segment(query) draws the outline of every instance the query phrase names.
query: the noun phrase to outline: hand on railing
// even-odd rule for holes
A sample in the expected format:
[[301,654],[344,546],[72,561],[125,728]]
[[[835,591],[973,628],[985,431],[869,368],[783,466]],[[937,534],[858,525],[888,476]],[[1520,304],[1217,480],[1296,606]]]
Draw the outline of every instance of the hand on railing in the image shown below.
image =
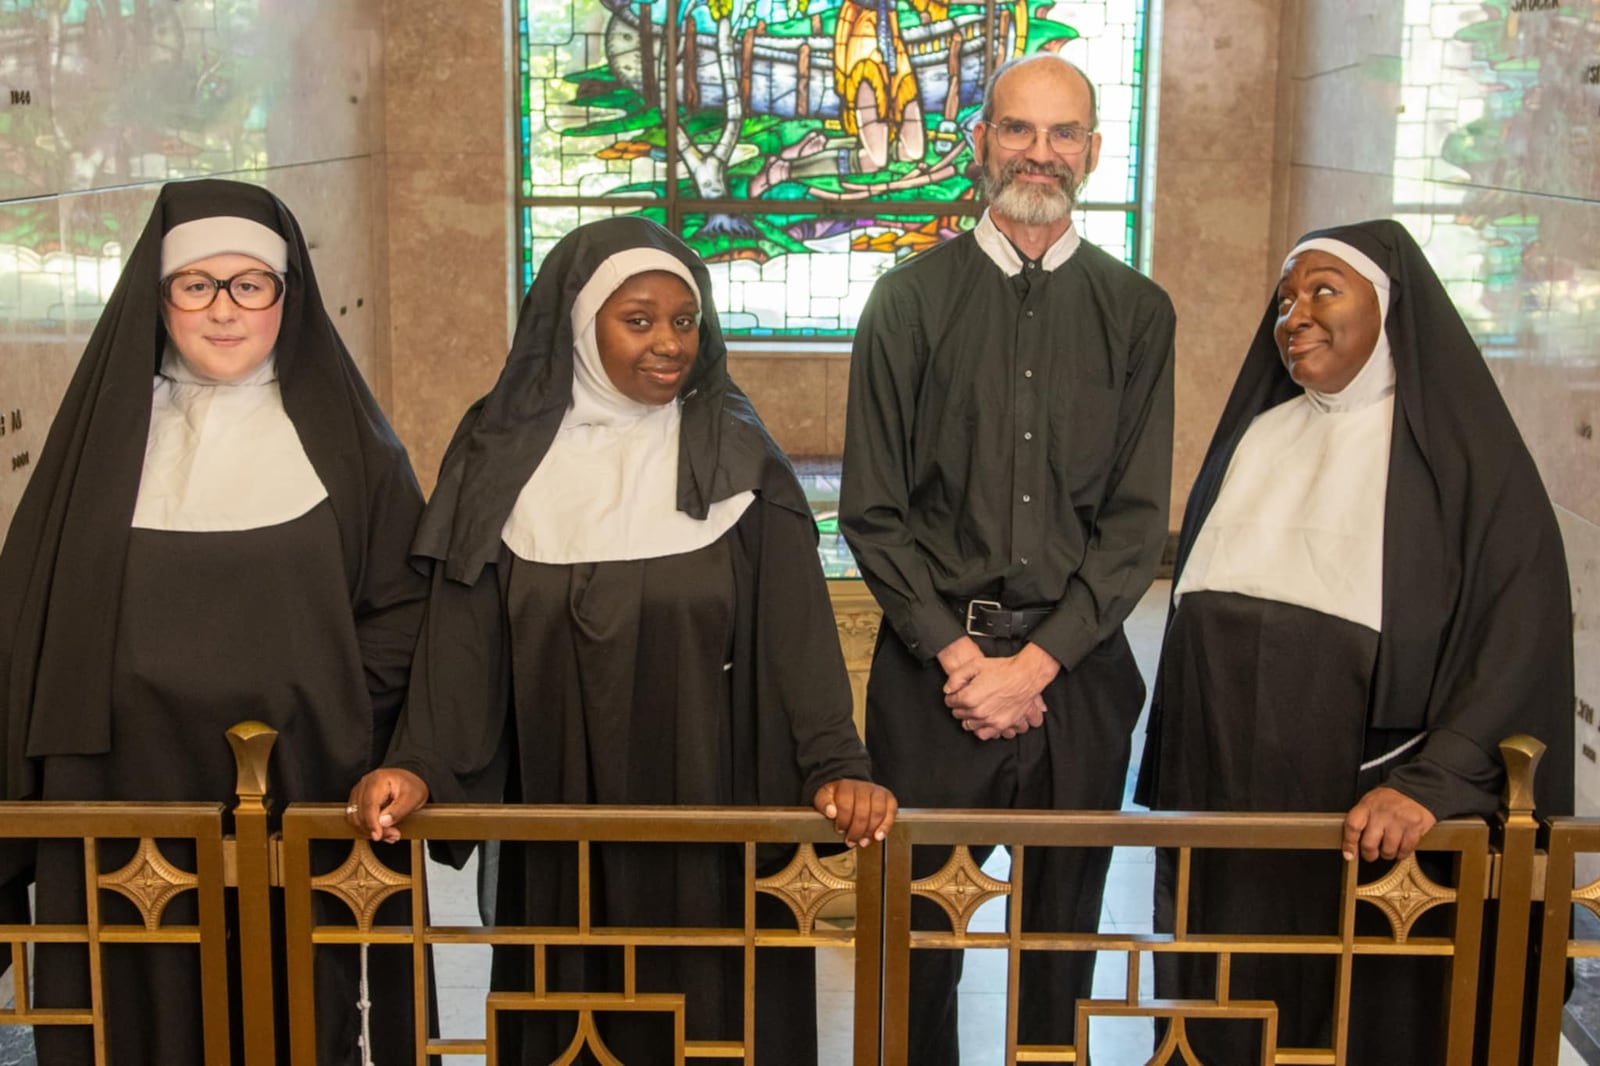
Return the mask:
[[1366,793],[1346,815],[1343,831],[1343,856],[1349,862],[1358,856],[1370,862],[1379,858],[1404,860],[1413,853],[1421,839],[1436,822],[1434,815],[1423,805],[1393,788],[1379,786]]
[[347,819],[355,829],[369,836],[371,840],[393,843],[400,839],[399,824],[408,814],[427,803],[430,791],[422,779],[410,771],[394,768],[381,768],[364,775],[352,788],[346,810]]
[[868,781],[853,779],[840,779],[820,786],[814,798],[814,807],[825,817],[833,821],[837,832],[843,836],[848,847],[865,847],[886,837],[893,823],[898,807],[897,800],[887,788]]

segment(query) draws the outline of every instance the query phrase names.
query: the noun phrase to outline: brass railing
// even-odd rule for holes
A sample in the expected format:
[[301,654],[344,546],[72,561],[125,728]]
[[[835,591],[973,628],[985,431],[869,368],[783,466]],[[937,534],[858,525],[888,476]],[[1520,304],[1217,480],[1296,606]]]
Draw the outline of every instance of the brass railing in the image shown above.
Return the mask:
[[[664,1012],[674,1018],[673,1062],[721,1059],[753,1062],[755,954],[825,946],[854,948],[853,1057],[856,1064],[907,1064],[908,972],[913,951],[944,948],[1001,951],[1006,957],[1005,1062],[1087,1062],[1092,1018],[1137,1017],[1161,1020],[1165,1033],[1149,1064],[1196,1062],[1183,1025],[1191,1019],[1244,1018],[1262,1023],[1261,1063],[1343,1063],[1353,959],[1365,955],[1433,956],[1448,960],[1447,1063],[1557,1063],[1567,960],[1600,956],[1600,942],[1573,939],[1572,905],[1600,913],[1600,880],[1573,889],[1577,855],[1600,852],[1600,820],[1558,819],[1543,828],[1532,817],[1532,780],[1541,747],[1524,737],[1501,746],[1509,770],[1506,807],[1493,828],[1473,819],[1439,823],[1423,840],[1435,878],[1411,859],[1361,884],[1356,863],[1343,863],[1338,931],[1325,936],[1235,935],[1189,929],[1183,915],[1192,858],[1206,849],[1338,851],[1342,819],[1334,815],[903,812],[886,842],[858,852],[853,876],[818,860],[816,846],[836,840],[830,826],[810,811],[760,809],[509,807],[432,807],[407,820],[409,870],[394,869],[351,833],[341,807],[296,805],[283,812],[280,831],[270,833],[265,768],[274,734],[250,722],[229,732],[240,764],[239,801],[228,838],[219,806],[0,803],[0,839],[81,839],[89,910],[82,926],[0,925],[0,950],[10,951],[17,1007],[0,1013],[0,1024],[91,1026],[97,1063],[109,1064],[99,946],[112,943],[193,943],[200,954],[206,1062],[270,1066],[279,1059],[277,1014],[286,1014],[290,1062],[312,1066],[316,1058],[313,955],[318,945],[403,945],[411,958],[416,1056],[477,1054],[496,1062],[496,1018],[510,1012],[557,1009],[580,1018],[577,1041],[605,1058],[594,1017],[615,1010]],[[1039,848],[1103,848],[1115,845],[1171,849],[1177,869],[1177,922],[1171,934],[1023,931],[1021,875]],[[596,924],[589,903],[590,849],[620,842],[717,844],[742,850],[743,923],[727,928],[624,928]],[[575,919],[555,926],[429,924],[424,843],[485,841],[570,843],[576,852]],[[741,951],[746,1011],[742,1036],[716,1041],[687,1038],[683,997],[634,987],[635,953],[664,944]],[[1078,1002],[1075,1045],[1028,1045],[1018,1039],[1020,957],[1038,951],[1115,952],[1126,958],[1124,993]],[[1271,953],[1327,957],[1335,961],[1334,1035],[1329,1047],[1278,1048],[1275,1003],[1233,998],[1228,984],[1234,958]],[[535,960],[529,989],[487,993],[483,1038],[445,1038],[427,1021],[428,971],[435,946],[526,944]],[[24,947],[31,943],[83,944],[90,960],[90,1001],[70,1009],[33,1007]],[[580,995],[545,982],[547,950],[566,945],[608,946],[626,958],[624,988]],[[1140,975],[1163,953],[1213,959],[1218,992],[1208,1000],[1162,1000],[1142,993]],[[224,885],[238,890],[240,1048],[230,1048]],[[142,925],[106,924],[97,905],[101,892],[118,892],[137,906]],[[973,860],[970,848],[1007,845],[1013,865],[1006,880],[991,879]],[[912,880],[912,846],[950,848],[950,858],[937,874]],[[341,866],[314,873],[313,846],[322,841],[353,842]],[[1009,914],[1004,932],[969,928],[975,910],[996,898]],[[197,924],[164,922],[165,905],[186,892],[197,892]],[[944,929],[912,929],[911,903],[931,900],[948,919]],[[794,845],[789,865],[762,877],[756,850],[765,845]],[[107,871],[100,841],[137,840],[133,860]],[[274,1003],[274,937],[284,940],[288,1003]],[[192,841],[196,868],[181,870],[156,841]],[[853,900],[854,924],[820,923],[818,913],[843,897]],[[789,917],[771,926],[756,922],[758,896],[781,900]],[[1360,934],[1355,917],[1364,907],[1387,918],[1386,934]],[[1542,952],[1530,970],[1530,935],[1542,901]],[[1449,919],[1423,935],[1413,931],[1418,917],[1435,909]],[[380,904],[403,899],[405,919],[378,918]],[[282,890],[282,929],[274,929],[273,891]],[[330,900],[350,913],[346,921],[326,921]]]

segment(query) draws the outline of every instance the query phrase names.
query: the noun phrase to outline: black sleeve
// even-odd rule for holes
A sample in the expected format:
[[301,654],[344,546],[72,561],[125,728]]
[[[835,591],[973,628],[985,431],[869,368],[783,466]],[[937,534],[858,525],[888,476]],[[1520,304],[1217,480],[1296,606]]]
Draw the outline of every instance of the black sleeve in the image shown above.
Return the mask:
[[883,609],[885,620],[918,660],[929,661],[965,631],[935,588],[929,566],[909,527],[913,427],[926,346],[914,312],[903,307],[893,284],[881,281],[874,289],[859,320],[851,357],[839,521],[867,586]]
[[799,802],[809,805],[820,785],[844,778],[871,780],[870,761],[852,720],[852,697],[831,603],[817,553],[814,525],[807,516],[757,500],[752,506],[760,525],[755,551],[756,599],[754,610],[756,695],[759,717],[787,729],[786,743],[763,745],[770,752],[786,751],[796,766],[786,774],[776,767],[769,778],[792,778],[797,769],[800,782]]
[[1527,476],[1506,478],[1496,499],[1485,508],[1491,519],[1464,555],[1462,588],[1435,675],[1427,737],[1415,757],[1394,769],[1383,783],[1417,800],[1438,818],[1493,814],[1499,807],[1504,774],[1498,742],[1519,732],[1534,735],[1548,747],[1535,782],[1540,817],[1570,814],[1573,809],[1573,662],[1568,573],[1556,518],[1529,461]]
[[467,586],[443,577],[443,566],[436,566],[404,704],[384,766],[412,771],[428,785],[432,803],[491,803],[503,800],[509,754],[507,745],[509,686],[502,603],[495,566],[486,566],[475,584]]
[[381,758],[388,745],[405,695],[417,638],[428,594],[428,580],[410,564],[410,543],[423,507],[422,496],[408,464],[403,461],[394,464],[370,497],[369,538],[353,615],[374,721],[374,765]]
[[1136,330],[1127,361],[1127,375],[1118,416],[1115,451],[1104,497],[1090,530],[1085,555],[1055,610],[1032,632],[1029,639],[1070,670],[1091,651],[1118,630],[1153,581],[1168,536],[1174,415],[1174,348],[1175,314],[1165,293],[1154,293],[1141,329]]

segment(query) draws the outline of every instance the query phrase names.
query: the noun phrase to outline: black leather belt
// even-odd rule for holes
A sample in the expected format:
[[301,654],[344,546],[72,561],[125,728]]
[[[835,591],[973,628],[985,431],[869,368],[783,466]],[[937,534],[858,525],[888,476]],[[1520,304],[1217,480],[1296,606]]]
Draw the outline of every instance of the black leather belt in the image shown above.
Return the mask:
[[1042,621],[1052,613],[1054,608],[1050,607],[1006,608],[997,601],[973,599],[957,612],[964,615],[965,629],[968,635],[1005,639],[1023,639]]

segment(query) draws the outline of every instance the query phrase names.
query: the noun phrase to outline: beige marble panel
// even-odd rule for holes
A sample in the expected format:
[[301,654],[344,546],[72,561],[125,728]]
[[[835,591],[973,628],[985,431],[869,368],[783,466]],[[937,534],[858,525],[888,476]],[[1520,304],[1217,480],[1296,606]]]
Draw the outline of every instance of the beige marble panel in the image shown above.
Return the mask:
[[511,223],[503,157],[460,154],[390,156],[387,183],[390,339],[393,421],[426,490],[431,488],[440,458],[463,411],[493,385],[507,354],[511,328],[507,308],[510,272],[508,227]]
[[1195,163],[1185,168],[1186,181],[1166,183],[1158,208],[1158,232],[1153,254],[1152,277],[1167,289],[1177,311],[1176,400],[1172,527],[1178,527],[1182,508],[1267,297],[1268,273],[1265,267],[1271,213],[1252,185],[1259,169],[1256,163],[1240,161],[1228,163]]
[[15,509],[38,461],[53,418],[82,353],[83,340],[62,335],[35,335],[24,339],[7,332],[0,341],[5,362],[4,378],[0,382],[0,419],[4,419],[5,431],[0,437],[0,528],[8,528]]
[[1272,157],[1273,110],[1261,104],[1273,99],[1278,68],[1279,8],[1278,0],[1187,0],[1165,4],[1162,28],[1162,55],[1158,161],[1165,166],[1201,161],[1250,160],[1263,163]]
[[385,225],[380,203],[382,163],[368,156],[273,170],[264,175],[264,182],[294,213],[306,238],[325,307],[356,363],[382,404],[388,400],[388,337],[380,331],[383,305],[387,302],[388,280],[383,260],[386,254]]
[[8,165],[0,168],[0,198],[43,195],[208,174],[234,173],[379,150],[382,133],[380,38],[383,17],[380,0],[281,0],[266,7],[219,5],[203,0],[158,3],[77,5],[27,4],[12,12],[0,53],[7,89],[27,94],[27,102],[9,109]]
[[1297,45],[1290,74],[1299,79],[1370,63],[1372,58],[1399,55],[1402,36],[1403,6],[1390,0],[1297,0],[1294,24]]
[[[1571,577],[1573,613],[1576,696],[1574,769],[1577,815],[1591,817],[1600,815],[1600,526],[1558,506],[1557,511]],[[1580,884],[1600,876],[1600,857],[1589,856],[1589,869],[1580,871]]]
[[1375,78],[1361,66],[1352,66],[1301,79],[1296,88],[1295,109],[1292,118],[1297,130],[1292,161],[1298,164],[1387,175],[1393,174],[1396,116],[1402,100],[1398,83]]
[[826,409],[828,363],[825,357],[807,354],[794,356],[772,355],[729,355],[729,372],[752,402],[776,442],[789,456],[806,457],[829,455]]
[[850,353],[844,352],[828,360],[825,387],[826,421],[826,455],[842,457],[843,453],[847,418],[850,364]]
[[393,154],[413,152],[501,152],[506,150],[512,107],[508,75],[507,14],[498,0],[442,5],[426,0],[391,0],[386,6],[387,37],[385,51],[389,116],[387,149]]

